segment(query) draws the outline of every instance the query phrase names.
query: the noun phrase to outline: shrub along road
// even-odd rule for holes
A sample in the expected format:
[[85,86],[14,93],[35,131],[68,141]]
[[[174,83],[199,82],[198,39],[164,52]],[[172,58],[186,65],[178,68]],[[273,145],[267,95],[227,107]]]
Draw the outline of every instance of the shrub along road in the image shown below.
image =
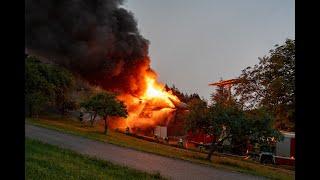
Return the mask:
[[217,179],[215,180],[224,179],[263,179],[259,177],[217,169],[204,165],[197,164],[181,160],[169,158],[122,147],[110,144],[92,140],[81,137],[63,133],[56,131],[25,124],[26,137],[38,140],[64,148],[73,150],[79,153],[97,157],[97,158],[109,161],[119,165],[123,165],[151,173],[158,172],[163,176],[174,179]]

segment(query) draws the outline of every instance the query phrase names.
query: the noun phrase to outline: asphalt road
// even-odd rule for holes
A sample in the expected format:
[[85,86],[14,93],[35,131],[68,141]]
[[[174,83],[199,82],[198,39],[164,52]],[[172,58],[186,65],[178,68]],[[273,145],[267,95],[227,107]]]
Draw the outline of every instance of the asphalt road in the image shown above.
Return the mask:
[[142,152],[118,146],[89,139],[59,132],[26,124],[25,126],[26,132],[26,137],[38,140],[64,148],[75,151],[81,154],[85,154],[90,156],[94,156],[100,159],[106,160],[116,164],[123,165],[147,172],[160,172],[161,175],[170,179],[185,180],[192,180],[196,179],[205,180],[226,180],[233,179],[237,180],[246,179],[263,179],[263,178],[218,169],[204,165],[188,162],[187,161],[169,158],[149,153]]

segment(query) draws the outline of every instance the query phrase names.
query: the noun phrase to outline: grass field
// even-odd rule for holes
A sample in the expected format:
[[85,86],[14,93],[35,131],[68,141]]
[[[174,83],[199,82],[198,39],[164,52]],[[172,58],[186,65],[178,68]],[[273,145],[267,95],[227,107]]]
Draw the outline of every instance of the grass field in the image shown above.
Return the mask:
[[240,158],[218,155],[214,155],[212,162],[205,160],[206,154],[198,152],[182,149],[142,140],[116,132],[112,131],[108,131],[108,135],[103,135],[103,127],[98,126],[94,127],[87,127],[76,121],[68,119],[50,118],[46,118],[44,119],[27,119],[26,122],[35,125],[68,133],[85,137],[96,140],[131,148],[142,151],[152,153],[169,157],[176,158],[198,163],[206,164],[217,168],[221,168],[239,172],[246,173],[254,175],[263,176],[272,179],[294,179],[295,171],[276,167],[274,166],[268,166],[249,160],[245,160]]
[[69,150],[62,149],[58,147],[30,139],[26,139],[25,145],[26,149],[25,153],[26,157],[26,179],[33,180],[49,180],[55,179],[64,180],[78,180],[82,179],[85,180],[106,179],[110,180],[115,179],[139,180],[144,179],[148,180],[155,179],[165,179],[158,174],[160,173],[150,174],[136,170],[121,166],[115,165],[109,162],[96,159],[81,155]]

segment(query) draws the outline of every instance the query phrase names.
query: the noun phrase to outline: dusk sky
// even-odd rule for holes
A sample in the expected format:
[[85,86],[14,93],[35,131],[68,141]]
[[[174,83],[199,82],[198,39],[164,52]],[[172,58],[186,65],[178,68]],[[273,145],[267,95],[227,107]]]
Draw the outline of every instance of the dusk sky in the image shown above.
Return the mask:
[[183,92],[191,93],[195,92],[202,96],[208,100],[215,87],[208,86],[208,83],[218,81],[222,78],[224,79],[235,78],[241,74],[241,70],[247,67],[258,63],[258,58],[268,54],[269,50],[273,48],[275,44],[283,44],[286,38],[294,39],[295,30],[294,0],[200,0],[196,1],[192,0],[128,0],[124,3],[124,7],[132,12],[137,20],[140,31],[143,36],[150,41],[149,53],[152,68],[158,73],[160,82],[170,85],[174,84],[177,87]]

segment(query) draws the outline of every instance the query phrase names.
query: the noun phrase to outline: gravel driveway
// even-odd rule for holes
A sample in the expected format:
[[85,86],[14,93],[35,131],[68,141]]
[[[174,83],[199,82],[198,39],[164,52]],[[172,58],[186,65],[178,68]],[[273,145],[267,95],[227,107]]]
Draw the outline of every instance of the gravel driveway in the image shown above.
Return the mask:
[[26,137],[38,140],[64,148],[72,150],[82,154],[92,156],[115,163],[116,164],[123,165],[147,172],[159,172],[163,176],[171,179],[184,180],[192,180],[196,179],[205,180],[221,180],[234,179],[238,180],[245,179],[263,179],[263,178],[218,169],[204,165],[198,164],[176,159],[169,158],[149,153],[142,152],[118,146],[89,139],[60,132],[27,124],[25,125],[26,133]]

